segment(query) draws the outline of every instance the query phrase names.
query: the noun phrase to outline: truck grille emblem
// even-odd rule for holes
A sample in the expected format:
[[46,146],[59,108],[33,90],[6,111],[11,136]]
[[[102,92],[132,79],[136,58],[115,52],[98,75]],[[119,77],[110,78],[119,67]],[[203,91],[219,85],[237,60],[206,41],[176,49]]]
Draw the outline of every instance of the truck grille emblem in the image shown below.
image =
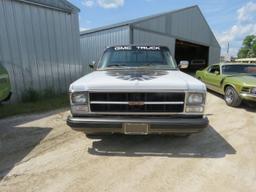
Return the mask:
[[143,106],[144,104],[144,102],[142,101],[129,101],[128,104],[130,106]]

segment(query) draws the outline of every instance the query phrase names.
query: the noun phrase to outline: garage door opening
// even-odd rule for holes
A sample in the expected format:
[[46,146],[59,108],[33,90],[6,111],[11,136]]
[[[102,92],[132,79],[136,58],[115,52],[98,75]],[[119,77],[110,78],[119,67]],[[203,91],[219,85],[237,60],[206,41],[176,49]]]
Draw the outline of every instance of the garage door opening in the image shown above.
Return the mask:
[[184,71],[190,72],[194,72],[199,69],[205,68],[208,64],[209,51],[209,47],[201,45],[195,44],[189,42],[178,40],[176,40],[175,51],[175,58],[178,64],[181,60],[185,60],[189,61],[189,68],[186,70]]

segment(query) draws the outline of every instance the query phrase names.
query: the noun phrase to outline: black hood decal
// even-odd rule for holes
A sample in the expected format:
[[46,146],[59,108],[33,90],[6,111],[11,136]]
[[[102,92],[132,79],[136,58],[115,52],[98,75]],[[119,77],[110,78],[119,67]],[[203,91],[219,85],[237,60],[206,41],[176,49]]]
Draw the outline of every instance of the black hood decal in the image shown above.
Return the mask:
[[132,81],[143,81],[155,79],[168,74],[168,71],[156,70],[158,71],[151,71],[133,70],[135,71],[120,70],[116,71],[115,70],[111,71],[107,71],[107,75],[109,75],[117,78],[118,79]]

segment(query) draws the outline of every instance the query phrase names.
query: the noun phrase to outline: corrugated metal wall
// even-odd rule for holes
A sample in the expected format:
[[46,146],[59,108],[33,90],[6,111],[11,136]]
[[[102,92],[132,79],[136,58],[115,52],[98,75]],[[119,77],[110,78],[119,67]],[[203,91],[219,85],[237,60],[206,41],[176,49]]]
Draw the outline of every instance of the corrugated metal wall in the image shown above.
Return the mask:
[[[202,15],[198,7],[192,7],[194,8],[184,9],[180,11],[174,12],[143,21],[139,22],[134,25],[136,29],[134,35],[136,38],[136,44],[141,42],[145,43],[147,42],[151,43],[158,42],[168,46],[174,55],[175,47],[175,40],[178,39],[207,46],[209,47],[209,64],[214,64],[220,62],[220,47]],[[168,40],[168,35],[171,39],[172,45],[168,45],[169,41]],[[139,29],[146,31],[142,32],[141,30],[140,34],[141,35],[137,34]],[[162,36],[165,35],[165,38]]]
[[0,0],[0,61],[7,69],[10,74],[13,94],[12,100],[15,101],[20,100],[24,91],[30,88],[36,90],[53,89],[57,92],[66,92],[70,83],[81,76],[80,47],[78,13],[70,14],[63,12],[9,0]]
[[35,3],[51,7],[55,8],[60,9],[66,10],[68,12],[73,12],[72,10],[77,8],[75,7],[70,3],[66,0],[15,0],[18,1],[27,1],[33,3]]
[[218,43],[214,37],[207,23],[201,13],[199,7],[192,7],[167,14],[143,21],[139,22],[134,25],[135,27],[163,34],[168,35],[174,38],[179,39],[190,42],[208,46],[213,46],[218,47]]
[[172,28],[167,31],[172,35],[178,37],[185,37],[187,41],[198,43],[205,45],[210,45],[211,43],[212,38],[211,37],[212,35],[210,30],[207,26],[207,24],[204,20],[199,11],[195,10],[197,9],[195,8],[179,12],[171,15]]
[[135,27],[138,27],[144,29],[150,30],[156,32],[167,34],[167,27],[166,23],[168,22],[168,17],[165,15],[161,16],[156,18],[154,18],[147,20],[134,24]]
[[166,36],[150,32],[140,30],[136,29],[134,29],[133,31],[134,37],[133,35],[134,40],[134,44],[144,44],[159,45],[163,45],[169,47],[170,51],[174,58],[175,44],[175,39],[168,36]]
[[209,64],[215,64],[220,62],[220,56],[221,52],[220,54],[221,51],[219,47],[215,47],[211,46],[209,49]]
[[97,32],[93,33],[85,34],[81,36],[81,54],[83,66],[84,67],[83,72],[85,74],[90,72],[92,70],[89,68],[89,64],[93,61],[98,61],[101,56],[103,52],[108,46],[115,45],[129,44],[129,27],[127,26],[123,26],[125,27],[120,27],[102,31]]

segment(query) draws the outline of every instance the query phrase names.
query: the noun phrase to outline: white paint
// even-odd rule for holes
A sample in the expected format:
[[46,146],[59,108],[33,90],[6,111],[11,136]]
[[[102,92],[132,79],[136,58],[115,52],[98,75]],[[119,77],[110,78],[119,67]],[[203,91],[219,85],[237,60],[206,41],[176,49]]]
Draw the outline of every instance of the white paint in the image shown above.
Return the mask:
[[[195,91],[206,92],[206,88],[204,84],[200,81],[180,71],[163,71],[167,74],[157,76],[144,74],[148,77],[152,76],[154,78],[148,78],[141,76],[143,78],[137,80],[133,78],[129,78],[129,72],[126,71],[126,75],[122,77],[122,70],[118,71],[95,71],[79,79],[70,85],[70,92],[91,91],[114,91],[112,92],[121,91],[131,91],[135,92],[148,91],[154,92],[155,91],[166,91],[166,92],[174,90],[191,91]],[[135,71],[131,71],[131,73],[137,73]],[[115,75],[110,75],[110,73],[115,73]],[[139,73],[142,71],[136,71]]]

